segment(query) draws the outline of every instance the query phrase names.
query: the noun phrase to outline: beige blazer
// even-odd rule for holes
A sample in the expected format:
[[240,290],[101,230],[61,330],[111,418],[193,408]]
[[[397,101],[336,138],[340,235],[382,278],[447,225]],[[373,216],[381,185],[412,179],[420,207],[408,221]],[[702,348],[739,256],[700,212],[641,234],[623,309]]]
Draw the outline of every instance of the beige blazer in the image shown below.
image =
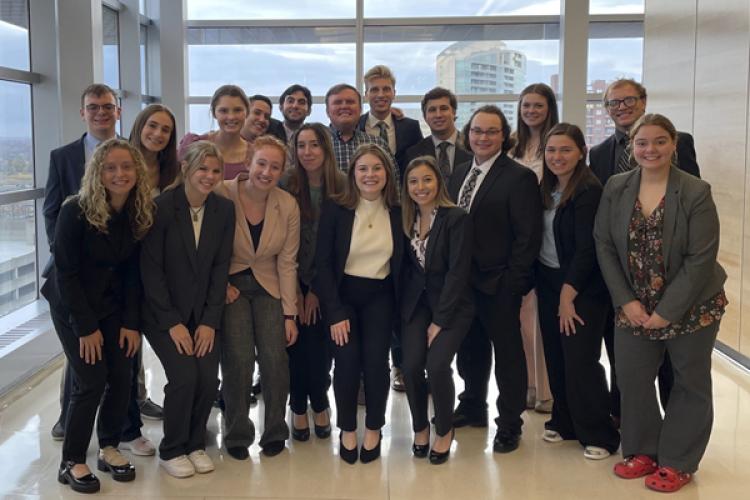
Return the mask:
[[300,218],[298,205],[295,199],[289,194],[277,187],[269,193],[259,247],[255,250],[239,196],[239,189],[246,183],[236,178],[225,181],[217,187],[215,191],[234,202],[236,221],[233,250],[229,273],[234,274],[250,268],[258,282],[271,296],[281,299],[284,315],[296,315],[297,267],[297,255],[300,237]]
[[[679,169],[671,167],[665,197],[665,209],[663,225],[663,254],[666,272],[666,289],[655,310],[659,315],[671,322],[678,322],[693,305],[705,302],[720,291],[726,279],[726,273],[717,260],[719,245],[719,220],[709,184]],[[606,184],[597,213],[594,231],[598,261],[604,278],[611,294],[614,306],[618,307],[636,299],[628,266],[628,229],[633,209],[640,188],[641,172],[639,167],[629,172],[612,176]]]

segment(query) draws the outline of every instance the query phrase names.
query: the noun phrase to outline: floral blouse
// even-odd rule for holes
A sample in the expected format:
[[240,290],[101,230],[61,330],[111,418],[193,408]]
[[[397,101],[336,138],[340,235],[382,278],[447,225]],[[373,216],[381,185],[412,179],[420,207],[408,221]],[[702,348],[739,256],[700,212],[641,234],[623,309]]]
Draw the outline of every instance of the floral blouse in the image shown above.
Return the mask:
[[[628,230],[628,266],[631,279],[635,287],[634,291],[638,300],[644,305],[648,314],[652,314],[659,302],[666,287],[666,271],[664,263],[662,241],[665,200],[663,197],[659,204],[648,218],[643,215],[640,200],[636,200]],[[727,301],[724,291],[721,291],[703,303],[692,306],[681,320],[660,329],[647,329],[631,326],[621,307],[617,310],[616,323],[618,327],[631,330],[634,335],[646,337],[651,340],[665,340],[696,331],[720,320],[724,313]]]
[[421,218],[420,214],[418,210],[416,212],[415,222],[413,228],[413,234],[410,243],[413,250],[422,269],[424,270],[425,266],[426,251],[429,238],[429,234],[436,217],[437,211],[437,206],[432,211],[430,225],[423,239],[419,233]]

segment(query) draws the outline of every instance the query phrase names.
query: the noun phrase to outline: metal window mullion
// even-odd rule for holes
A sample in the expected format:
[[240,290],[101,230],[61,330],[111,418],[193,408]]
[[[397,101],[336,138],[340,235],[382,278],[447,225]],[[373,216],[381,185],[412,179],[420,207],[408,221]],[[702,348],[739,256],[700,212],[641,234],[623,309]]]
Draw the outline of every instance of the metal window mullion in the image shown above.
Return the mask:
[[20,70],[2,66],[0,66],[0,80],[10,81],[20,83],[25,83],[32,84],[41,82],[42,78],[40,74],[29,71]]
[[27,189],[16,191],[6,192],[0,193],[0,205],[6,205],[31,200],[40,199],[44,197],[44,188],[33,188],[31,189]]
[[355,85],[357,89],[363,89],[364,87],[363,81],[364,69],[364,0],[356,0],[356,15],[355,38]]

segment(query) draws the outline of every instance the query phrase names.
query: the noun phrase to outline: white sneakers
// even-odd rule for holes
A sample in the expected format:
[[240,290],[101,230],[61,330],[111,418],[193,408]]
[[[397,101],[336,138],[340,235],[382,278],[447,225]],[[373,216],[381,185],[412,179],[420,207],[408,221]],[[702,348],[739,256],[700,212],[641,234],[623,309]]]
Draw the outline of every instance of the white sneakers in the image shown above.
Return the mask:
[[152,456],[156,453],[156,448],[150,440],[143,436],[141,436],[131,441],[120,442],[120,447],[126,450],[130,450],[133,455],[142,456]]
[[555,443],[563,441],[563,438],[557,431],[549,429],[545,429],[542,435],[543,440],[549,443]]
[[200,474],[211,472],[215,469],[214,463],[204,450],[196,450],[191,452],[187,457],[192,464],[196,472]]
[[591,460],[602,460],[607,458],[610,456],[610,452],[605,449],[601,447],[589,445],[584,447],[584,457]]
[[214,464],[210,457],[206,454],[204,450],[196,450],[187,455],[183,455],[167,460],[160,460],[160,464],[169,475],[178,478],[186,478],[192,476],[196,473],[204,474],[215,470]]

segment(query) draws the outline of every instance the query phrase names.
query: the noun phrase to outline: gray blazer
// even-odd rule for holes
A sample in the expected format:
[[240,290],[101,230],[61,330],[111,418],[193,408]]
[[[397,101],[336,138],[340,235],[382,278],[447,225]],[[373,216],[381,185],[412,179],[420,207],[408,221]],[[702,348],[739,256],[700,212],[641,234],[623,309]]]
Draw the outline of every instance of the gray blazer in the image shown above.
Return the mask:
[[[663,236],[663,251],[666,273],[666,288],[655,312],[670,322],[678,322],[693,305],[703,303],[720,291],[726,279],[726,273],[717,260],[719,245],[719,221],[709,184],[676,168],[671,167],[666,191]],[[634,205],[639,192],[641,175],[640,167],[628,172],[612,176],[605,187],[597,213],[594,231],[598,260],[603,276],[611,294],[614,306],[618,307],[636,299],[633,283],[628,268],[628,229]]]

